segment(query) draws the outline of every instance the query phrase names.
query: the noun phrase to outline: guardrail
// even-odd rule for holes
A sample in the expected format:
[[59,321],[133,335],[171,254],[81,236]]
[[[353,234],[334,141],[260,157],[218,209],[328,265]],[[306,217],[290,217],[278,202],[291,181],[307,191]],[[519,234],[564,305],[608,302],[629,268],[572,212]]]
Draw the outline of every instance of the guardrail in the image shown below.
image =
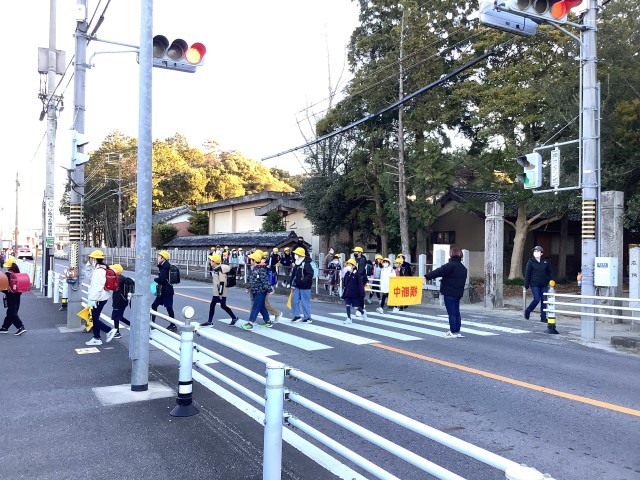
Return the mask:
[[[548,313],[563,314],[573,316],[586,316],[600,318],[605,318],[623,321],[630,320],[632,330],[640,325],[640,299],[620,297],[588,296],[568,294],[561,294],[553,292],[544,294],[546,298],[543,303],[548,307],[544,309]],[[594,300],[601,302],[612,302],[629,303],[627,307],[620,305],[611,305],[600,303],[581,304],[583,299]],[[601,313],[609,311],[631,312],[631,316],[614,313]],[[574,299],[580,302],[572,302],[558,301],[557,298],[564,299]],[[572,307],[576,309],[557,308],[559,307]],[[584,311],[583,309],[591,310],[594,312]]]
[[[285,401],[306,411],[314,413],[419,469],[440,479],[461,480],[461,476],[436,464],[406,448],[335,412],[335,404],[328,408],[313,400],[310,395],[303,395],[284,385],[287,380],[303,382],[308,388],[329,394],[369,413],[470,457],[503,472],[507,480],[552,480],[550,476],[462,440],[308,374],[298,369],[273,360],[235,343],[231,338],[215,335],[195,324],[191,324],[188,318],[183,322],[151,309],[150,313],[177,326],[180,333],[175,333],[155,323],[150,324],[149,341],[174,354],[180,361],[177,407],[171,413],[175,416],[188,416],[174,413],[179,407],[191,406],[191,387],[194,367],[264,408],[263,479],[274,480],[281,478],[283,426],[293,427],[356,465],[376,478],[387,479],[399,479],[394,474],[331,437],[301,418],[284,409]],[[264,365],[266,377],[195,341],[194,335],[241,354]],[[264,388],[264,393],[260,394],[232,379],[219,368],[211,368],[202,357],[211,359],[229,368]],[[52,297],[56,302],[56,295],[63,295],[66,283],[62,275],[53,273],[50,278]],[[103,312],[101,318],[112,325],[112,319]],[[174,344],[168,339],[179,340],[179,349]],[[193,406],[189,414],[197,414],[197,409]],[[153,331],[162,332],[163,336],[154,334]],[[194,351],[199,354],[197,358],[193,357]]]

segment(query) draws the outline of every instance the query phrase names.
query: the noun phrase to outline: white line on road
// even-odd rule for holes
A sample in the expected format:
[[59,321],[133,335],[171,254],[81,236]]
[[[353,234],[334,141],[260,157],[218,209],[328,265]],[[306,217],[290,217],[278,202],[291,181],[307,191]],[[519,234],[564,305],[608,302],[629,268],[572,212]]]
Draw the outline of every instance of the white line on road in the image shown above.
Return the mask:
[[[338,320],[327,317],[315,315],[311,315],[313,320],[328,323],[345,328],[347,328],[367,332],[381,336],[392,338],[403,341],[422,340],[422,338],[382,329],[369,326],[365,324],[359,323],[344,324],[343,321]],[[356,323],[360,320],[356,319]]]

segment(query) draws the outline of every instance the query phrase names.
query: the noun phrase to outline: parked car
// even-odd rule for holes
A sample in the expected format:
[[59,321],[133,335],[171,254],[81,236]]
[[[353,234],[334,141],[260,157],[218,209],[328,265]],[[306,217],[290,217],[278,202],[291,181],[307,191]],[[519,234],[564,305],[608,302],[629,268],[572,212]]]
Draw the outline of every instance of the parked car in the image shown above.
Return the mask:
[[27,258],[28,259],[33,260],[33,254],[31,248],[27,246],[22,246],[24,247],[19,247],[16,256],[19,259],[23,259]]

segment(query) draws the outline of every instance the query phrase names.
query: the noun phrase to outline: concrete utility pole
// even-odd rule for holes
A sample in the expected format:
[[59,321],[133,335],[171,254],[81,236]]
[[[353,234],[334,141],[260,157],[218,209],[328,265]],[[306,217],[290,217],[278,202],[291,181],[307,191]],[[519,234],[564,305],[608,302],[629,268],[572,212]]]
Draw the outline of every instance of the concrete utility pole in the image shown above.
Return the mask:
[[[398,190],[399,222],[402,253],[409,257],[410,253],[408,215],[405,160],[403,117],[404,104],[399,106],[398,111],[398,133],[397,137],[398,143]],[[404,18],[405,14],[403,9],[403,14],[401,24],[399,58],[399,100],[404,99],[403,82],[404,73],[403,64],[404,28]]]
[[[582,185],[582,277],[581,296],[595,296],[594,276],[595,258],[597,254],[597,237],[596,233],[600,227],[597,223],[597,212],[601,206],[597,204],[599,188],[599,146],[598,111],[597,58],[596,54],[597,38],[597,20],[598,0],[589,0],[588,9],[584,17],[584,24],[586,28],[581,33],[581,66],[583,103],[581,112],[583,129],[581,141],[581,146],[583,154]],[[595,332],[596,318],[584,314],[581,318],[581,338],[595,339]],[[593,304],[593,299],[583,298],[583,313],[594,313]]]
[[16,171],[16,180],[15,203],[15,218],[14,241],[14,247],[13,256],[17,255],[18,241],[19,237],[18,220],[18,190],[20,185],[18,177],[18,173]]
[[[82,236],[83,224],[84,170],[84,165],[79,165],[70,174],[71,185],[70,198],[69,237],[71,245],[69,260],[69,267],[76,269],[78,275],[76,284],[69,291],[67,314],[67,327],[71,329],[80,328],[80,318],[76,315],[81,309],[82,285],[84,270],[81,266],[83,243]],[[87,37],[88,24],[87,19],[87,0],[78,0],[76,11],[75,54],[74,77],[74,130],[80,133],[84,133],[85,115],[85,85],[86,71],[88,67],[86,63]]]
[[152,302],[148,286],[151,282],[150,268],[151,262],[152,172],[152,87],[153,49],[152,45],[153,29],[153,0],[141,0],[141,17],[139,63],[139,122],[137,178],[136,242],[135,279],[137,287],[132,302],[133,315],[131,329],[129,354],[132,361],[131,391],[148,391],[149,359],[150,308]]
[[57,70],[56,31],[56,0],[50,0],[50,16],[48,56],[47,87],[46,97],[47,131],[46,174],[46,185],[44,199],[44,206],[42,232],[42,284],[44,288],[44,294],[47,295],[48,283],[48,272],[51,266],[52,250],[55,242],[54,215],[54,185],[55,149],[57,125],[57,116],[59,96],[54,96]]

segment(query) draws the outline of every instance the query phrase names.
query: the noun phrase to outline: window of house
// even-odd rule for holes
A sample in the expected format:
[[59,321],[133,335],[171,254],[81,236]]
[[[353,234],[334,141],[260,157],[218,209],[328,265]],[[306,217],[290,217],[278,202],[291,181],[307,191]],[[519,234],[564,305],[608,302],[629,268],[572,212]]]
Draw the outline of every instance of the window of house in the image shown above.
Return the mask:
[[438,232],[432,232],[431,237],[431,244],[456,244],[456,231],[440,231]]

